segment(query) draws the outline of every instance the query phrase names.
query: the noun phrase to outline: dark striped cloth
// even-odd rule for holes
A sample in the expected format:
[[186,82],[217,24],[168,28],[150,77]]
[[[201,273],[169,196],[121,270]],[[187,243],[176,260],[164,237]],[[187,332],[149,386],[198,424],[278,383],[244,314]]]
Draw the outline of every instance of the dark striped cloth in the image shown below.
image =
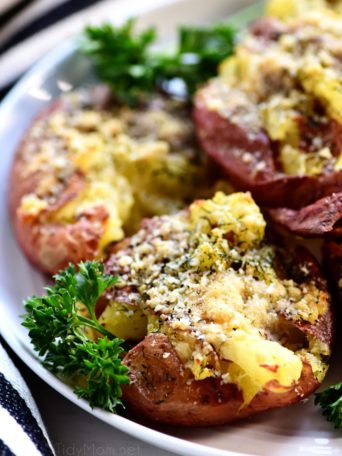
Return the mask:
[[[0,38],[2,33],[4,37],[0,42],[0,54],[4,52],[21,41],[65,18],[69,15],[78,12],[87,7],[99,1],[99,0],[19,0],[13,0],[8,2],[8,8],[4,10],[0,16]],[[12,26],[17,22],[18,28]],[[5,29],[8,33],[3,33]]]
[[55,454],[49,440],[36,405],[24,380],[0,344],[0,456],[52,456]]
[[[0,58],[8,53],[18,45],[38,33],[62,21],[69,16],[76,14],[95,4],[100,2],[100,0],[0,0]],[[0,98],[9,90],[15,81],[11,80],[2,85],[0,81]],[[0,71],[2,70],[0,64]]]

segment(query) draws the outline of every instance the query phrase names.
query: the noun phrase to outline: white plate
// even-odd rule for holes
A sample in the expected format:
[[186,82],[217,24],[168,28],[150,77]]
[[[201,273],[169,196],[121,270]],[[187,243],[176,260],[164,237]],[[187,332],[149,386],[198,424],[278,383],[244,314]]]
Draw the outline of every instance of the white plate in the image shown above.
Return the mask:
[[[39,110],[62,92],[91,82],[93,78],[89,62],[75,51],[76,43],[69,40],[51,53],[39,63],[20,81],[0,106],[0,142],[2,150],[0,173],[0,329],[4,338],[23,361],[51,386],[85,410],[118,429],[152,444],[173,452],[190,455],[273,455],[277,456],[298,455],[342,455],[342,433],[334,430],[314,406],[312,400],[285,409],[268,412],[240,423],[207,429],[194,429],[157,427],[151,428],[101,410],[91,410],[86,402],[77,398],[69,387],[64,384],[43,368],[35,356],[25,331],[20,325],[20,316],[23,312],[22,301],[28,295],[39,293],[45,281],[28,263],[20,251],[13,237],[8,218],[6,199],[8,174],[13,155],[25,129]],[[154,24],[160,29],[163,40],[171,39],[177,24],[184,23],[207,22],[223,18],[239,9],[255,3],[247,0],[237,2],[226,0],[149,0],[142,2],[126,0],[126,9],[120,10],[119,16],[115,10],[108,14],[114,16],[116,22],[124,20],[133,11],[140,15],[140,25]],[[330,371],[326,384],[338,379],[338,368],[342,363],[335,360],[335,373]],[[252,8],[251,17],[256,12]]]

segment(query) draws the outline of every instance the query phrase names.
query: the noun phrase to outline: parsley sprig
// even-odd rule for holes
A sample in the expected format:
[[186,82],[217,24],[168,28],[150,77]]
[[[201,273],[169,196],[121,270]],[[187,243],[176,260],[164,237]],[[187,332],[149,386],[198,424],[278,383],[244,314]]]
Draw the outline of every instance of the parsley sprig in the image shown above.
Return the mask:
[[342,382],[331,386],[326,389],[322,392],[315,394],[315,404],[320,406],[322,408],[323,414],[328,420],[334,424],[335,428],[342,428]]
[[[92,407],[97,406],[114,412],[117,406],[122,405],[120,398],[122,394],[120,385],[129,383],[127,367],[121,364],[121,358],[124,350],[122,346],[123,341],[115,337],[104,328],[98,321],[95,314],[95,306],[102,293],[111,287],[117,282],[117,278],[104,274],[103,264],[95,261],[81,262],[77,269],[72,264],[63,271],[54,276],[55,285],[46,288],[46,295],[41,297],[33,296],[24,302],[26,313],[22,325],[29,329],[29,335],[35,349],[43,359],[43,365],[53,372],[61,374],[71,379],[75,385],[75,392],[81,397],[87,399]],[[87,328],[97,331],[101,335],[96,342],[87,337]],[[81,313],[82,308],[86,308],[88,317]]]
[[105,24],[101,26],[89,26],[85,28],[82,50],[91,57],[94,62],[96,71],[101,80],[109,85],[118,99],[133,106],[143,95],[152,93],[159,89],[168,92],[173,92],[175,86],[172,82],[178,81],[176,92],[179,92],[180,82],[183,89],[182,95],[191,95],[199,85],[216,74],[218,64],[233,52],[235,40],[235,32],[231,25],[225,24],[217,24],[207,28],[183,26],[178,31],[178,43],[175,51],[171,53],[163,52],[153,52],[152,47],[157,38],[156,28],[149,28],[137,35],[134,30],[134,20],[130,19],[122,27],[115,27],[110,24]]

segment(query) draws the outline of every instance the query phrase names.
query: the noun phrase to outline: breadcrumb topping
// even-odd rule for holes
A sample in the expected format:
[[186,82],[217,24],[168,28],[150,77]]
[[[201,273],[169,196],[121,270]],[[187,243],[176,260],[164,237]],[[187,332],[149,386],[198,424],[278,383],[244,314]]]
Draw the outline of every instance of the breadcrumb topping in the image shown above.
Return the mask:
[[[188,210],[175,215],[155,218],[145,224],[139,232],[130,239],[128,245],[111,257],[108,270],[115,274],[119,271],[120,280],[114,295],[120,296],[120,290],[132,290],[132,298],[145,313],[149,321],[148,332],[161,332],[168,335],[184,365],[191,369],[196,379],[200,380],[210,376],[240,379],[246,377],[243,384],[245,401],[251,400],[264,384],[276,378],[281,385],[288,387],[299,378],[305,353],[298,354],[303,345],[292,341],[282,329],[282,320],[293,321],[298,320],[313,323],[327,310],[328,297],[303,270],[303,281],[283,276],[277,271],[278,265],[276,248],[264,243],[265,222],[260,211],[248,193],[238,193],[227,196],[219,191],[212,200],[200,200],[193,203]],[[316,362],[322,373],[325,369],[320,360],[320,354],[315,353]],[[244,362],[249,357],[255,361]]]

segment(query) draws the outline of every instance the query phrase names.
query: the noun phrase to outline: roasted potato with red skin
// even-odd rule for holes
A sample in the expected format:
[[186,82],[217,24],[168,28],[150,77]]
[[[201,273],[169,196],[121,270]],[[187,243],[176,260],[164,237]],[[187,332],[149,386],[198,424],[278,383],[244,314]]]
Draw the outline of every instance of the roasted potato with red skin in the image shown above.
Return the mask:
[[[276,393],[266,388],[257,394],[250,404],[244,408],[242,394],[236,384],[224,384],[220,379],[212,378],[196,381],[189,369],[184,368],[168,337],[163,334],[150,334],[126,355],[123,362],[129,367],[131,384],[123,388],[125,402],[133,413],[140,417],[144,416],[149,419],[170,425],[193,426],[207,426],[225,424],[269,409],[285,407],[305,398],[315,391],[319,386],[319,382],[314,378],[311,366],[307,363],[303,363],[303,369],[299,382],[284,392]],[[307,336],[316,338],[332,347],[333,331],[332,324],[333,316],[331,309],[313,325],[281,318],[281,326],[288,339],[296,343],[304,341]],[[308,266],[323,288],[326,288],[326,284],[319,270],[318,264],[307,251],[302,250],[297,258],[293,258],[294,268],[301,263]],[[171,353],[168,357],[164,358],[164,353]]]
[[36,118],[21,143],[13,164],[8,191],[10,213],[13,221],[15,233],[21,247],[30,261],[43,272],[53,274],[71,263],[103,257],[108,245],[135,231],[142,217],[179,210],[192,199],[194,194],[205,194],[216,179],[205,165],[206,160],[197,147],[193,126],[189,116],[188,106],[182,102],[157,96],[148,99],[134,110],[115,103],[108,89],[96,86],[93,90],[78,92],[56,101]]
[[[123,361],[128,367],[131,383],[123,388],[125,403],[134,414],[169,425],[202,426],[224,424],[268,409],[287,406],[308,396],[320,385],[331,348],[333,336],[333,317],[327,285],[317,262],[309,252],[302,248],[290,251],[283,248],[259,243],[263,235],[264,221],[248,195],[235,194],[228,197],[218,194],[212,200],[198,201],[179,214],[144,221],[138,233],[115,246],[105,265],[105,272],[119,277],[117,286],[106,293],[98,308],[99,321],[110,331],[111,321],[118,318],[118,304],[127,308],[128,313],[142,312],[147,320],[146,337],[127,353]],[[284,381],[278,374],[285,369],[292,370],[293,356],[302,360],[295,380]],[[260,374],[252,366],[255,354],[268,379],[254,390],[254,383]],[[230,249],[223,254],[227,239]],[[259,334],[256,339],[251,334],[255,329]],[[200,251],[199,264],[194,259]],[[214,256],[216,247],[221,257]],[[200,284],[204,277],[205,284],[202,289]],[[272,295],[276,288],[281,294]],[[227,342],[229,347],[227,353],[224,348]],[[211,252],[209,257],[203,252]]]
[[[240,190],[250,190],[257,202],[264,206],[273,207],[287,207],[297,209],[312,203],[322,197],[339,192],[342,188],[342,171],[316,176],[289,176],[277,171],[272,148],[272,143],[263,130],[253,131],[252,126],[247,123],[233,124],[229,118],[233,114],[229,112],[229,99],[222,107],[222,112],[212,110],[207,106],[219,96],[219,91],[225,92],[224,82],[214,80],[198,92],[196,96],[193,115],[200,141],[204,150],[220,165],[236,188]],[[243,153],[249,154],[250,161],[243,161]],[[259,163],[263,164],[262,168],[258,169]]]
[[[334,36],[338,21],[327,16],[319,18],[313,14],[282,23],[273,18],[264,18],[253,24],[248,34],[237,47],[236,54],[222,64],[220,75],[199,90],[195,97],[193,115],[200,141],[205,151],[218,163],[237,189],[251,191],[253,196],[260,205],[273,208],[283,208],[273,212],[274,220],[297,234],[323,235],[333,230],[333,226],[342,215],[342,211],[326,203],[332,195],[342,191],[341,151],[342,147],[342,124],[340,100],[335,94],[340,80],[338,59],[332,47],[341,42],[337,31]],[[309,227],[294,223],[295,215],[286,209],[299,210],[314,203],[297,217],[307,220],[310,211],[318,207],[324,212],[324,225],[316,224],[311,233]],[[318,60],[321,51],[332,57],[326,67]],[[334,76],[326,76],[330,70]]]
[[[269,409],[284,407],[303,399],[316,390],[319,384],[315,379],[310,365],[305,363],[298,384],[294,385],[285,392],[276,393],[266,389],[258,394],[247,407],[243,407],[242,393],[235,384],[224,384],[219,378],[209,378],[204,380],[196,381],[190,371],[183,366],[167,336],[158,333],[149,335],[126,355],[123,362],[129,368],[131,384],[123,387],[123,398],[130,411],[139,417],[143,417],[169,425],[176,425],[193,427],[200,426],[222,425]],[[170,354],[167,358],[163,356],[166,352]]]

